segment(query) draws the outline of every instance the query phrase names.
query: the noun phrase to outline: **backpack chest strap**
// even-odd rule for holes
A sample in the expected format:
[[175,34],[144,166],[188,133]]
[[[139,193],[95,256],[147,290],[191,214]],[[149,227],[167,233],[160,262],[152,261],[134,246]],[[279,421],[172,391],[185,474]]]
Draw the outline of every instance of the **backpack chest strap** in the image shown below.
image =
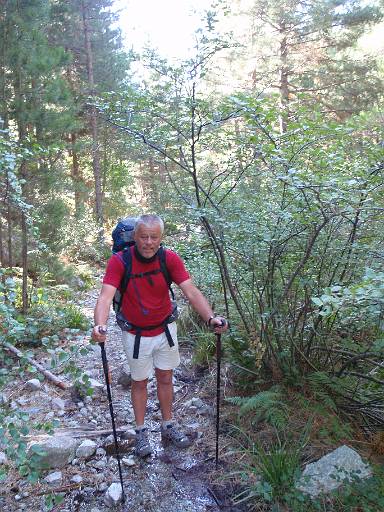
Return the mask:
[[142,278],[154,275],[161,273],[161,269],[160,268],[149,271],[137,273],[133,274],[132,273],[127,276],[128,281],[129,279]]

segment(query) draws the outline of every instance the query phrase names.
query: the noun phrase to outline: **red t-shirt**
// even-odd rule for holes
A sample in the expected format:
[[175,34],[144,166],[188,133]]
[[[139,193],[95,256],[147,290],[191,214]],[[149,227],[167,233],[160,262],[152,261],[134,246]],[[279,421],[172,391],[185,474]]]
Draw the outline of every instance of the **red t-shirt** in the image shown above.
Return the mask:
[[[149,277],[131,278],[124,294],[121,310],[126,319],[134,325],[142,327],[160,324],[169,316],[172,311],[172,307],[167,284],[163,274],[160,272]],[[103,281],[103,283],[119,288],[124,272],[125,267],[122,258],[122,251],[115,254],[109,259]],[[166,248],[166,266],[172,281],[178,285],[190,278],[182,260],[176,253]],[[132,261],[132,274],[142,273],[161,268],[158,258],[149,263],[140,261],[135,257],[134,247],[131,247]],[[163,326],[146,332],[144,328],[141,335],[145,336],[154,336],[164,331]]]

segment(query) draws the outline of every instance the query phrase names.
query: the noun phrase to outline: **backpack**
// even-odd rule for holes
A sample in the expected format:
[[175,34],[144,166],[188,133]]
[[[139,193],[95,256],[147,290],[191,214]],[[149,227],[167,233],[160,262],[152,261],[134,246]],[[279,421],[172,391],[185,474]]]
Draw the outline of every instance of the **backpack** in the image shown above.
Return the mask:
[[127,217],[127,218],[120,220],[112,232],[113,245],[112,249],[112,253],[114,254],[125,249],[125,248],[134,244],[133,235],[134,230],[136,222],[136,218],[132,217]]

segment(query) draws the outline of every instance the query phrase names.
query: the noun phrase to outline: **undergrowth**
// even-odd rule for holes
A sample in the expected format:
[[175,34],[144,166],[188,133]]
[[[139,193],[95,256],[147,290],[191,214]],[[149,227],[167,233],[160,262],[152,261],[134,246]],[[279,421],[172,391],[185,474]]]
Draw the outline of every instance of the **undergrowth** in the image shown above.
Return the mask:
[[[362,443],[363,436],[356,421],[352,422],[353,417],[345,415],[340,406],[344,391],[344,386],[322,372],[314,372],[302,380],[301,386],[293,388],[282,383],[246,396],[234,396],[226,399],[232,405],[227,420],[234,425],[231,431],[233,451],[227,455],[233,469],[228,477],[241,491],[233,498],[235,504],[248,507],[249,510],[268,512],[377,512],[384,509],[384,476],[383,469],[371,463],[373,474],[371,478],[360,480],[356,476],[352,482],[345,481],[337,491],[312,499],[297,489],[296,485],[306,464],[312,462],[341,445],[356,446],[358,451],[363,447],[369,448],[369,439]],[[366,448],[366,457],[370,452]],[[374,441],[371,442],[372,453]]]
[[[86,394],[90,394],[92,390],[87,385],[89,378],[77,366],[78,358],[87,354],[91,347],[77,343],[78,337],[82,337],[84,333],[89,327],[89,321],[74,301],[73,292],[65,286],[46,288],[34,288],[30,296],[31,307],[26,315],[22,315],[18,307],[20,303],[20,287],[17,279],[14,279],[12,269],[6,270],[0,268],[0,444],[8,459],[7,463],[0,465],[0,479],[5,479],[11,468],[15,468],[22,477],[33,483],[39,479],[41,470],[39,466],[40,453],[36,452],[28,453],[25,437],[31,432],[42,431],[51,433],[56,426],[55,421],[38,424],[33,423],[29,414],[11,397],[9,384],[17,385],[33,377],[43,381],[45,376],[32,364],[31,359],[41,360],[41,355],[45,357],[44,368],[53,370],[56,375],[64,374],[68,376],[73,384],[85,389]],[[17,347],[20,355],[16,357],[10,350],[12,346]]]

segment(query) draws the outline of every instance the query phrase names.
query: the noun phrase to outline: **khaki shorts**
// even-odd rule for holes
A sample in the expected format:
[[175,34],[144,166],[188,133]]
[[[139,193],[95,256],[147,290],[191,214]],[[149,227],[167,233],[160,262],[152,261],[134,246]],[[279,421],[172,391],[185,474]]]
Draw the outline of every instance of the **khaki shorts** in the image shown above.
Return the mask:
[[140,346],[138,359],[133,359],[135,335],[124,331],[122,333],[122,341],[125,353],[130,367],[132,379],[136,381],[144,380],[150,377],[154,368],[162,370],[170,370],[176,368],[180,363],[180,359],[178,347],[177,332],[177,326],[175,321],[167,326],[168,327],[175,345],[171,348],[164,332],[158,335],[152,337],[142,336],[140,342]]

